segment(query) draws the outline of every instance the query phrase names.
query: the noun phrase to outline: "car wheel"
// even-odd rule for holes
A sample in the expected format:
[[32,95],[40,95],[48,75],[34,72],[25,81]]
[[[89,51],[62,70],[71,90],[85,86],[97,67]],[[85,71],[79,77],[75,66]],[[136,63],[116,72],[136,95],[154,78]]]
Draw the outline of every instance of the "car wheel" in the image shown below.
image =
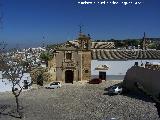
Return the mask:
[[121,91],[118,91],[118,95],[122,94],[121,93]]

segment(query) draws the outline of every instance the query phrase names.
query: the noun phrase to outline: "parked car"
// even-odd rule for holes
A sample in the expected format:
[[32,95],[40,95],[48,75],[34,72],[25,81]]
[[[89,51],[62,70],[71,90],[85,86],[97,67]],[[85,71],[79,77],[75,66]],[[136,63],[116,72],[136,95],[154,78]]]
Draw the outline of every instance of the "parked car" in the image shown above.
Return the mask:
[[115,86],[117,85],[113,86],[108,90],[109,95],[110,94],[121,94],[122,92],[122,87],[120,86]]
[[98,84],[102,82],[102,80],[98,78],[95,78],[91,80],[87,83],[92,84]]
[[45,86],[45,88],[50,89],[60,88],[62,86],[60,82],[54,82],[50,83],[50,84]]

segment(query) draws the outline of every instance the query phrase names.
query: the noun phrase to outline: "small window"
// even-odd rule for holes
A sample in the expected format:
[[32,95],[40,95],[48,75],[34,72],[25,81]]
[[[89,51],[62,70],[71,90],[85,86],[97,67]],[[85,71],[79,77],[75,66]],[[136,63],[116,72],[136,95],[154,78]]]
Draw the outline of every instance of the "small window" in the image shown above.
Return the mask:
[[56,82],[52,83],[49,85],[58,85],[58,83]]
[[86,70],[85,69],[85,73],[88,73],[90,71]]
[[72,53],[66,53],[66,59],[71,60],[72,56]]

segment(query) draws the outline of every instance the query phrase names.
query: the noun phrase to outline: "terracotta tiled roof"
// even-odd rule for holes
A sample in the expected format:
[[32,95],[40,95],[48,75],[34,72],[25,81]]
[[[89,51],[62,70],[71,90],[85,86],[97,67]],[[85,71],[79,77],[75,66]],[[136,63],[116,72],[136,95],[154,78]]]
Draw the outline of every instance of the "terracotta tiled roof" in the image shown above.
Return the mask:
[[121,60],[136,59],[160,59],[160,50],[115,50],[99,49],[92,49],[91,53],[92,57],[93,60],[97,59],[102,60]]
[[114,49],[115,47],[115,46],[114,42],[92,42],[91,48],[94,49]]

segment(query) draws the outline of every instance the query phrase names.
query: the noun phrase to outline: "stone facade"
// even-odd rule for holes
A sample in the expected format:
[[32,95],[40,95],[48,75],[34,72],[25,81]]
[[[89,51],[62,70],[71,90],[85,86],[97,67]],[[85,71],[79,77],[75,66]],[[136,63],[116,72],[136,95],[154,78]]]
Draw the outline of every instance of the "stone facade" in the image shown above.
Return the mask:
[[54,51],[54,55],[52,60],[50,61],[49,62],[50,73],[52,74],[52,79],[56,81],[60,81],[68,83],[72,83],[75,81],[90,80],[91,76],[91,41],[89,36],[84,35],[80,34],[78,39],[73,43],[69,42],[67,42]]
[[82,66],[81,69],[82,67],[82,80],[88,80],[88,78],[91,78],[91,52],[89,51],[83,51],[82,54],[82,61],[81,59],[82,63],[81,62]]
[[57,80],[56,79],[56,64],[55,53],[53,56],[53,59],[49,61],[48,62],[48,72],[50,75],[49,81]]

